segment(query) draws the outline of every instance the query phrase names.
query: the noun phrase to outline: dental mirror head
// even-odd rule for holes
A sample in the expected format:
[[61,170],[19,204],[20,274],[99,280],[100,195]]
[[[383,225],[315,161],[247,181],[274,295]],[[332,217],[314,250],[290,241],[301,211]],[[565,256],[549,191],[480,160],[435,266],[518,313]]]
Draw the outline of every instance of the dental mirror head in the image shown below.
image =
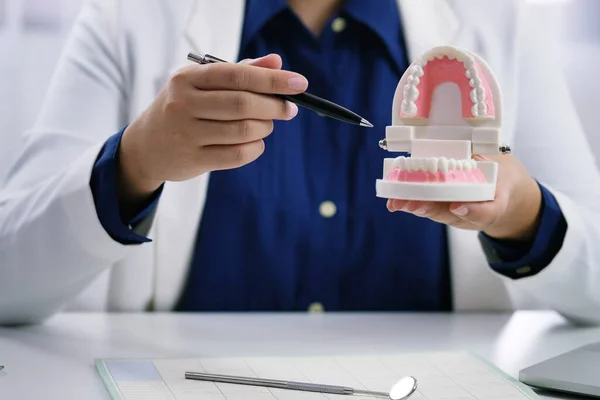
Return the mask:
[[417,381],[413,376],[408,376],[399,380],[391,389],[389,393],[389,398],[392,400],[406,400],[416,391],[417,387]]

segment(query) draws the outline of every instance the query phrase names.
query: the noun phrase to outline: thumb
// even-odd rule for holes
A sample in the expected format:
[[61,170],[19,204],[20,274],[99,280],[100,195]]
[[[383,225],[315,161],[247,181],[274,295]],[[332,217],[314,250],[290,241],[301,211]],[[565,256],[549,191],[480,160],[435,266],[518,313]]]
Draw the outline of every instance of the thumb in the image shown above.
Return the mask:
[[266,68],[271,69],[282,69],[282,60],[280,56],[276,54],[270,54],[268,55],[254,59],[245,59],[238,62],[241,64],[249,65]]

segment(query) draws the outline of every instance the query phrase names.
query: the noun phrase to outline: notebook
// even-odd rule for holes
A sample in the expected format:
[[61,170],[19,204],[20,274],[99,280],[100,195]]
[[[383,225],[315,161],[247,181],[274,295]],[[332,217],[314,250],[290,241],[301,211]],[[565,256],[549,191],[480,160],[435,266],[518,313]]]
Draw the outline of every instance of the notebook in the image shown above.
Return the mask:
[[529,388],[482,359],[469,353],[418,353],[394,355],[311,357],[213,358],[188,359],[96,359],[96,367],[111,399],[116,400],[190,400],[194,399],[227,400],[247,399],[252,400],[338,399],[355,400],[376,398],[356,395],[334,395],[261,387],[190,380],[185,379],[185,371],[266,378],[347,386],[359,389],[388,392],[396,381],[406,375],[414,376],[418,381],[418,389],[409,400],[511,400],[538,399],[537,395]]

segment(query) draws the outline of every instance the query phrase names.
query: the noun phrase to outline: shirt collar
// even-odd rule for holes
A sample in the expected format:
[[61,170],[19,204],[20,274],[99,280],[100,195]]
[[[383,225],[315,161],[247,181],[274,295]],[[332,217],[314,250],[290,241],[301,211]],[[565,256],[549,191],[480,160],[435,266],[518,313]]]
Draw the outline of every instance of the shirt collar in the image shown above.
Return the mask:
[[[385,45],[401,74],[407,66],[407,59],[401,23],[399,8],[396,0],[377,0],[377,5],[374,5],[374,1],[362,0],[345,0],[342,10],[354,19],[362,23],[378,35]],[[248,44],[267,22],[282,11],[288,8],[287,0],[246,0],[246,6],[244,24],[240,49],[245,49]]]
[[362,23],[378,35],[386,47],[388,52],[395,62],[400,72],[403,73],[407,66],[407,58],[402,28],[400,12],[397,0],[379,0],[375,1],[359,0],[346,0],[344,5],[343,10],[354,19]]
[[245,12],[244,25],[242,34],[241,49],[245,49],[248,44],[267,22],[280,12],[288,7],[287,0],[246,0],[246,7]]

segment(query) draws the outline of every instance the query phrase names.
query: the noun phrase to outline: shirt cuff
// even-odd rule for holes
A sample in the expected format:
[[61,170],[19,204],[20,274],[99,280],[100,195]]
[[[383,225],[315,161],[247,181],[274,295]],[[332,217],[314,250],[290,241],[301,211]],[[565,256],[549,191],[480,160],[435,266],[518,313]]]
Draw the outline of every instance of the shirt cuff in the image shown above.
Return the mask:
[[152,240],[134,232],[132,228],[149,216],[157,205],[162,191],[163,185],[152,195],[143,209],[128,221],[124,221],[120,214],[117,193],[117,159],[120,142],[125,128],[109,138],[104,145],[94,165],[90,181],[90,185],[99,221],[109,235],[116,241],[122,244],[141,244]]
[[567,222],[554,196],[542,185],[538,183],[542,194],[542,204],[540,222],[533,239],[527,242],[498,240],[492,238],[483,233],[479,233],[479,239],[491,268],[500,274],[513,279],[517,279],[535,275],[549,265],[561,249],[567,230]]

